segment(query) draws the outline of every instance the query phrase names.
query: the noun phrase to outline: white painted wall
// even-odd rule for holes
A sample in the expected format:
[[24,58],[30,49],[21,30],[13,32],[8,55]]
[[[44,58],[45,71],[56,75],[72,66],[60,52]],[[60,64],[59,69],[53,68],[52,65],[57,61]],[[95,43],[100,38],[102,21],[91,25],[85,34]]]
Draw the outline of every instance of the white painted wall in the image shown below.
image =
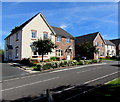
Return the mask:
[[[12,55],[12,59],[15,60],[21,60],[21,50],[22,36],[22,30],[19,31],[13,34],[4,41],[6,42],[7,40],[8,38],[9,40],[9,41],[8,45],[12,45],[13,49],[11,51]],[[18,58],[16,58],[15,53],[15,49],[18,45]],[[8,54],[7,56],[7,53],[6,48],[8,47],[6,47],[5,48],[5,58],[4,58],[6,62],[6,58],[10,55]],[[16,41],[16,33],[18,33],[19,39],[20,40]],[[6,46],[8,44],[6,43],[5,45]],[[10,50],[9,51],[10,53]]]
[[[107,51],[109,50],[110,51],[109,55],[110,57],[115,56],[116,56],[116,46],[109,45],[105,45],[105,49],[106,55],[107,57]],[[112,51],[114,51],[113,55],[112,52]]]
[[[55,36],[53,35],[51,36],[52,31],[51,33],[51,31],[41,17],[40,14],[38,15],[30,22],[22,29],[22,56],[20,57],[25,58],[31,58],[32,56],[32,51],[30,46],[31,42],[36,41],[34,40],[30,40],[32,39],[31,34],[32,36],[31,31],[32,30],[37,30],[37,39],[38,39],[42,38],[43,40],[43,34],[44,30],[46,32],[48,32],[48,38],[49,36],[54,43],[55,43]],[[54,56],[55,56],[55,50],[53,50],[53,51],[50,55],[49,53],[49,57]]]

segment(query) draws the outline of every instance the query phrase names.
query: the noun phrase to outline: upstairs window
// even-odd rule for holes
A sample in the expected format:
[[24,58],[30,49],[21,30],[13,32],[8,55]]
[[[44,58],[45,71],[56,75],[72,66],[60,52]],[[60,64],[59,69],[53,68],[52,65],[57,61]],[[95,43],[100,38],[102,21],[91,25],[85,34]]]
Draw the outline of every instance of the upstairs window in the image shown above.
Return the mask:
[[101,43],[100,46],[103,47],[103,43]]
[[62,41],[62,37],[61,36],[57,36],[57,42],[61,42]]
[[16,35],[16,41],[19,40],[19,36],[17,32]]
[[44,40],[47,39],[48,39],[48,33],[44,33],[43,37],[44,35]]
[[98,42],[96,42],[96,46],[98,46]]
[[70,38],[66,38],[66,42],[69,43],[71,42]]
[[32,34],[32,38],[35,39],[37,38],[37,31],[33,31],[31,32]]

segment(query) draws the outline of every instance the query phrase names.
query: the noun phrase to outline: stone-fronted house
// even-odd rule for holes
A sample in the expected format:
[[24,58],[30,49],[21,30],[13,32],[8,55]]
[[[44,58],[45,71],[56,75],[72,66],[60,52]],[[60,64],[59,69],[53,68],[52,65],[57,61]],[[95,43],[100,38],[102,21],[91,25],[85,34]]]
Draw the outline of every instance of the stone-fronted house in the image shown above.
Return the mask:
[[109,57],[116,56],[116,45],[109,40],[105,40],[105,53],[106,55],[104,56],[111,56]]
[[91,56],[91,59],[97,59],[101,57],[105,57],[105,42],[100,33],[101,32],[94,32],[96,33],[92,33],[81,36],[76,37],[75,40],[75,53],[76,57],[79,53],[77,51],[77,47],[79,44],[86,43],[86,42],[91,44],[92,45],[97,47],[95,48],[97,48],[99,52],[97,53],[93,53],[93,56]]
[[115,39],[109,40],[116,45],[116,55],[120,55],[120,38],[119,39]]
[[46,19],[45,18],[42,14],[43,13],[38,13],[27,21],[12,31],[5,39],[5,55],[4,60],[7,61],[9,60],[18,61],[22,60],[24,58],[30,58],[34,60],[41,60],[42,58],[43,57],[36,52],[35,51],[33,47],[31,46],[33,42],[39,39],[43,39],[50,38],[53,43],[57,44],[58,47],[55,49],[53,49],[52,53],[48,53],[48,55],[44,55],[44,60],[51,58],[49,57],[57,56],[61,58],[59,59],[67,59],[69,60],[73,58],[74,56],[74,37],[70,34],[64,30],[60,28],[50,26]]

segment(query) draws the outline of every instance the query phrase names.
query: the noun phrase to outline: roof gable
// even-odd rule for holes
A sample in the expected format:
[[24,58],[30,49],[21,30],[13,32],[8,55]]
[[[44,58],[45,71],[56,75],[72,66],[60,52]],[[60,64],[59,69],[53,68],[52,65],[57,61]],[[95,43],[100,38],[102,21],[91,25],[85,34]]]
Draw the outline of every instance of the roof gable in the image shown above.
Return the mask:
[[13,34],[19,31],[20,30],[21,30],[30,22],[37,16],[40,15],[40,16],[49,28],[52,32],[54,35],[55,33],[51,27],[46,20],[42,14],[43,13],[37,13],[37,14],[28,20],[24,23],[14,29],[11,34],[6,37],[5,39],[12,35]]
[[94,32],[96,33],[92,33],[85,35],[76,37],[75,42],[78,43],[83,43],[88,42],[92,43],[96,37],[99,32]]

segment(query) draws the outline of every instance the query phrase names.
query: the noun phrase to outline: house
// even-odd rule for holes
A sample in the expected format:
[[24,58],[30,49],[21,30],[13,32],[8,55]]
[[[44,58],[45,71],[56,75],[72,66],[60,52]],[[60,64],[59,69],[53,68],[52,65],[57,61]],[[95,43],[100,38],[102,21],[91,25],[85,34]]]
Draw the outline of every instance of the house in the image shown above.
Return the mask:
[[106,55],[104,56],[111,56],[109,57],[116,56],[116,45],[109,40],[105,40],[105,53]]
[[46,19],[45,18],[42,14],[43,13],[39,13],[37,14],[21,25],[12,30],[11,34],[8,35],[5,39],[5,59],[3,60],[7,61],[10,60],[15,61],[19,61],[23,59],[24,58],[29,58],[35,60],[41,60],[42,58],[42,56],[38,54],[35,50],[35,49],[32,45],[33,42],[41,38],[41,39],[45,39],[47,38],[51,39],[52,42],[58,46],[56,49],[53,49],[52,53],[47,53],[49,54],[44,55],[44,60],[47,59],[48,59],[53,56],[57,56],[61,58],[59,59],[67,59],[69,60],[73,58],[74,56],[74,37],[64,30],[60,28],[50,26]]
[[52,26],[52,28],[55,32],[56,33],[55,40],[55,44],[57,45],[56,52],[56,56],[60,58],[60,59],[64,59],[71,60],[74,58],[75,54],[75,50],[74,45],[75,47],[74,41],[74,37],[70,34],[61,28],[55,27]]
[[115,39],[109,40],[116,45],[116,55],[120,55],[120,38],[119,39]]
[[80,44],[88,42],[89,43],[94,46],[96,46],[96,48],[97,48],[99,52],[97,53],[93,53],[93,56],[91,56],[91,59],[97,59],[101,57],[105,57],[105,42],[102,37],[100,33],[101,32],[97,32],[89,34],[88,34],[81,36],[76,37],[75,42],[75,48],[76,48],[75,52],[76,50],[75,54],[78,55],[79,53],[77,51],[77,46]]

